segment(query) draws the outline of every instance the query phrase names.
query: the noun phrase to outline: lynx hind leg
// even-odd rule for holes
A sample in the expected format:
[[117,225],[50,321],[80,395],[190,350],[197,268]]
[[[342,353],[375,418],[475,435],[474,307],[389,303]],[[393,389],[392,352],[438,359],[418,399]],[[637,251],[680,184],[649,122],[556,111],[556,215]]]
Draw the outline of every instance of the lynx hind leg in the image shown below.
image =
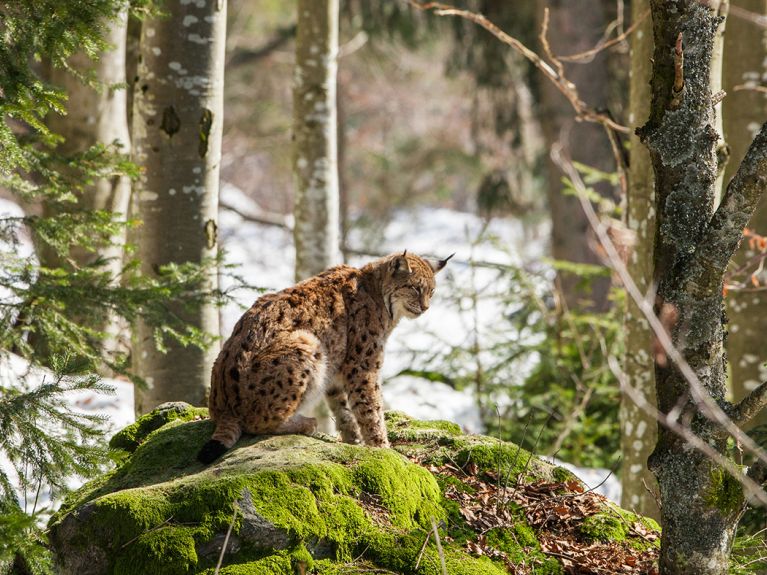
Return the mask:
[[315,432],[317,428],[317,420],[314,418],[306,417],[297,413],[280,425],[275,431],[276,434],[302,434],[309,435]]
[[308,418],[294,416],[305,399],[321,388],[326,372],[326,360],[320,342],[313,334],[300,330],[275,337],[270,346],[254,357],[244,380],[242,413],[245,431],[252,434],[291,433],[312,433],[317,425],[312,426]]
[[341,434],[342,442],[353,444],[358,444],[362,442],[362,437],[356,419],[349,406],[347,394],[343,386],[343,381],[337,377],[331,384],[326,392],[326,398],[330,408],[334,416],[336,425]]

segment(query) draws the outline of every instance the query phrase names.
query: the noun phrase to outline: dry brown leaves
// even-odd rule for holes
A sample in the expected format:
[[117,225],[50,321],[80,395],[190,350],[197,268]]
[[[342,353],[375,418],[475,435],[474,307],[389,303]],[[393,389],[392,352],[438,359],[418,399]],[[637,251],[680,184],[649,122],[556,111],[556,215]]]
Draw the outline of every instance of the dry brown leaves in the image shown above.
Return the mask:
[[[476,467],[458,468],[452,464],[427,467],[431,472],[455,477],[475,492],[467,493],[452,486],[446,487],[445,496],[459,504],[461,514],[471,528],[478,533],[477,540],[468,542],[467,549],[474,554],[504,560],[511,574],[524,575],[535,572],[532,560],[528,565],[512,564],[504,553],[487,544],[484,534],[494,528],[513,528],[521,509],[527,521],[534,530],[543,553],[559,560],[567,574],[576,575],[657,575],[657,548],[653,547],[643,551],[633,548],[628,542],[610,542],[588,541],[580,532],[579,528],[585,518],[598,513],[614,513],[618,520],[626,522],[617,512],[611,510],[603,496],[584,489],[583,484],[576,480],[564,482],[540,482],[503,485],[491,474],[478,474]],[[631,537],[642,539],[649,543],[657,541],[659,535],[638,520],[627,527]],[[516,511],[510,506],[513,501]]]

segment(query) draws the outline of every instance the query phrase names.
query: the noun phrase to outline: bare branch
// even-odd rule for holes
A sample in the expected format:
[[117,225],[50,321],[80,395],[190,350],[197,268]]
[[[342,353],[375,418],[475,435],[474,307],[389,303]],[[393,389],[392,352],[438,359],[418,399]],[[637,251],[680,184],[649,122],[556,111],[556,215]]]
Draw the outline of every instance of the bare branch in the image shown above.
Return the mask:
[[748,223],[767,184],[767,122],[752,143],[735,175],[728,185],[720,205],[711,219],[702,242],[698,246],[691,262],[691,277],[688,283],[688,291],[698,296],[711,295],[721,288],[726,269],[742,238],[744,228]]
[[420,10],[431,11],[438,16],[454,16],[474,22],[492,34],[502,42],[510,46],[536,66],[560,91],[572,105],[579,120],[597,123],[616,131],[628,134],[632,131],[627,127],[615,122],[607,115],[598,112],[590,107],[580,98],[576,86],[564,77],[561,66],[556,57],[548,51],[553,63],[557,70],[547,63],[535,52],[518,40],[505,32],[483,15],[439,2],[426,2],[422,3],[415,0],[407,0],[409,4]]
[[560,61],[569,62],[586,63],[591,61],[598,53],[607,49],[626,40],[636,29],[650,14],[650,10],[648,8],[632,25],[621,34],[610,40],[602,40],[592,49],[582,52],[570,55],[555,57]]
[[767,94],[767,86],[757,85],[752,85],[747,83],[745,84],[740,84],[733,87],[733,92],[742,91],[754,91],[763,93]]
[[764,382],[756,388],[747,396],[735,405],[731,417],[734,423],[741,425],[748,422],[760,412],[763,408],[767,407],[767,382]]
[[748,10],[736,5],[731,5],[729,8],[729,13],[735,16],[751,22],[763,28],[767,28],[767,16],[754,12]]
[[[645,317],[658,343],[670,360],[674,362],[689,385],[690,393],[702,415],[710,420],[719,424],[723,429],[763,463],[767,466],[767,453],[754,440],[738,427],[706,391],[697,375],[680,352],[674,345],[668,332],[659,318],[655,315],[652,304],[639,290],[620,257],[616,248],[587,198],[585,186],[573,165],[561,156],[561,146],[554,146],[551,152],[552,159],[572,181],[583,209],[591,226],[609,259],[611,265],[620,278],[627,292]],[[674,417],[663,415],[670,421],[676,421],[682,411],[677,409]]]
[[[696,449],[700,451],[725,470],[742,485],[746,494],[764,505],[767,505],[767,494],[761,487],[760,483],[752,476],[751,469],[747,475],[732,461],[721,454],[705,441],[696,435],[689,428],[682,424],[675,418],[661,412],[647,401],[642,393],[628,383],[625,375],[621,370],[614,357],[609,357],[608,362],[611,369],[620,382],[622,392],[629,396],[638,407],[653,417],[660,423],[675,433]],[[753,467],[760,468],[762,467],[758,464]]]
[[246,213],[235,206],[220,200],[219,204],[220,208],[230,211],[236,214],[246,221],[266,225],[279,227],[291,231],[293,228],[292,218],[281,214],[267,212],[259,210],[259,213]]

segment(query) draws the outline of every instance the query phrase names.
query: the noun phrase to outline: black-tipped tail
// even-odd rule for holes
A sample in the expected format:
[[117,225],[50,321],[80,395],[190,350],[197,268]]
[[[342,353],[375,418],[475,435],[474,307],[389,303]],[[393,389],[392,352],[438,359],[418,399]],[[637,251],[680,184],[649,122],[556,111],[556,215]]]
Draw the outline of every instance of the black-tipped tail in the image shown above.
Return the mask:
[[201,449],[197,456],[198,461],[206,465],[210,464],[217,459],[227,451],[227,448],[219,440],[211,439]]

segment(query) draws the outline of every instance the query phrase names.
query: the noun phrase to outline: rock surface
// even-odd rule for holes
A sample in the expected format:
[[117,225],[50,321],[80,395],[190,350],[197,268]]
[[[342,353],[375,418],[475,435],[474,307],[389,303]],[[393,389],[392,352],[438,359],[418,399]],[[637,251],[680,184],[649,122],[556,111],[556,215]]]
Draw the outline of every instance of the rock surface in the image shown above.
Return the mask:
[[[326,437],[284,436],[248,437],[207,468],[194,460],[198,450],[210,437],[213,426],[200,409],[178,403],[158,408],[116,436],[111,447],[122,449],[121,465],[73,493],[50,522],[50,540],[62,575],[167,575],[201,573],[212,575],[231,527],[220,574],[368,573],[375,572],[442,574],[442,560],[451,575],[492,575],[506,573],[574,573],[555,553],[546,553],[541,543],[550,533],[546,525],[531,525],[525,508],[530,486],[540,492],[573,489],[573,501],[584,491],[571,473],[538,460],[516,446],[487,437],[465,435],[453,423],[416,421],[396,413],[386,415],[393,450],[343,444]],[[611,514],[611,505],[599,498],[591,507],[607,519],[588,523],[583,537],[598,540],[602,523],[631,525],[637,518],[620,510]],[[649,548],[657,533],[635,538],[630,529],[617,530],[622,548],[635,543]],[[439,526],[441,554],[433,535],[434,526]]]

